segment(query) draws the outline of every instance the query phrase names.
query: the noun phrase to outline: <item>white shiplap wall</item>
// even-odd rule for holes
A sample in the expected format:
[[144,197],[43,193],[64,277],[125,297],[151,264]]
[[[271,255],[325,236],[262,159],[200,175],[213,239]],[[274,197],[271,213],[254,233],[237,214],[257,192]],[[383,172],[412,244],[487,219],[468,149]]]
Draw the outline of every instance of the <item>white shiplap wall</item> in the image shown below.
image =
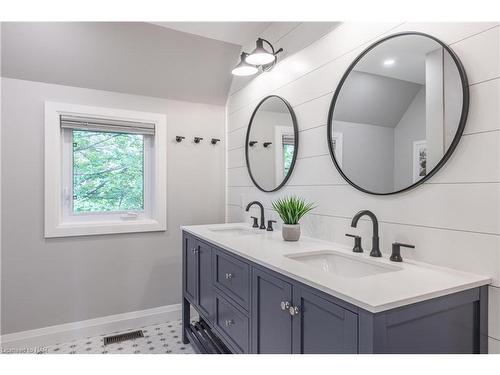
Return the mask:
[[[227,127],[227,221],[232,222],[249,220],[241,205],[255,199],[260,200],[266,208],[266,216],[276,219],[276,215],[271,209],[271,200],[286,194],[298,194],[316,203],[318,208],[303,221],[303,231],[308,235],[347,244],[351,243],[343,234],[353,231],[349,226],[352,215],[361,209],[371,209],[379,216],[382,248],[387,253],[394,240],[416,244],[416,249],[403,252],[403,256],[435,264],[492,276],[493,284],[490,288],[490,320],[489,331],[491,352],[500,350],[500,47],[500,27],[498,23],[352,23],[342,24],[314,43],[280,62],[273,71],[256,77],[245,86],[233,92],[228,99],[226,111]],[[426,32],[438,37],[454,49],[464,64],[470,83],[471,102],[468,122],[463,137],[454,154],[442,170],[427,183],[417,189],[393,196],[382,197],[363,194],[346,184],[336,170],[328,153],[326,133],[327,112],[334,91],[342,74],[353,59],[372,42],[386,35],[407,30]],[[253,109],[260,99],[270,94],[281,95],[291,103],[297,115],[300,133],[300,144],[298,158],[294,172],[286,187],[275,193],[262,193],[253,186],[245,168],[244,143],[246,128]],[[371,227],[369,221],[364,221],[356,231],[362,234],[365,248],[370,248]]]

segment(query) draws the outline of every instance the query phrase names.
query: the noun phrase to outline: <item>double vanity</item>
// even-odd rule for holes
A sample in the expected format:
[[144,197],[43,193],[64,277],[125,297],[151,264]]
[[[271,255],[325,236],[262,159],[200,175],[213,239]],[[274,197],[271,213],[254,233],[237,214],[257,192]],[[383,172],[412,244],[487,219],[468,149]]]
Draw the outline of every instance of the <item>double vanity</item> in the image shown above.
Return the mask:
[[[412,248],[411,244],[393,243],[391,255],[384,255],[379,247],[378,222],[371,210],[360,211],[350,225],[355,228],[361,216],[368,216],[373,222],[372,251],[362,251],[360,237],[353,234],[354,246],[350,247],[306,237],[297,242],[286,242],[272,228],[272,220],[265,225],[263,204],[254,201],[249,203],[247,211],[255,204],[261,208],[260,226],[256,216],[252,227],[248,224],[183,226],[183,340],[205,353],[487,353],[487,286],[489,278],[402,259],[401,247]],[[387,36],[370,45],[352,62],[333,91],[325,137],[333,163],[339,175],[353,188],[376,197],[408,192],[420,186],[441,169],[457,147],[465,128],[469,105],[469,85],[463,65],[451,48],[435,37],[417,32],[406,32]],[[262,194],[274,192],[286,186],[298,161],[299,125],[292,106],[286,99],[274,94],[261,99],[249,120],[245,142],[245,157],[248,176]],[[285,224],[297,227],[299,216],[280,213],[273,201],[273,206]],[[191,306],[198,312],[199,321],[191,323]],[[334,201],[340,197],[324,197]]]
[[[485,277],[411,261],[393,262],[386,257],[371,257],[368,252],[356,253],[346,246],[306,237],[297,242],[284,242],[280,233],[251,228],[249,224],[230,224],[183,226],[183,341],[191,343],[200,353],[431,353],[487,353],[487,285],[491,280]],[[191,306],[199,314],[199,321],[192,323]]]

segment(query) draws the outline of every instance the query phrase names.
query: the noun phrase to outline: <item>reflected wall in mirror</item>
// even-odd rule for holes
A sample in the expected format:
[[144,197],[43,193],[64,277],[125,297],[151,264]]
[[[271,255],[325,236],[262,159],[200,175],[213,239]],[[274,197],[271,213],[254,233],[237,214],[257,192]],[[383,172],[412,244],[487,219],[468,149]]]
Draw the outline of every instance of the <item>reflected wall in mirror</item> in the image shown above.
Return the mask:
[[425,34],[411,32],[392,35],[377,42],[364,51],[351,65],[342,78],[331,103],[328,121],[328,140],[331,155],[338,170],[349,183],[358,189],[368,193],[382,195],[397,193],[415,187],[429,178],[445,163],[455,148],[463,132],[467,116],[469,99],[468,84],[466,74],[460,61],[453,51],[436,38]]
[[272,95],[265,98],[258,104],[253,113],[248,126],[246,138],[246,160],[248,171],[253,182],[261,190],[267,192],[276,191],[284,185],[290,176],[294,167],[298,148],[298,130],[296,118],[292,108],[288,102],[281,97]]

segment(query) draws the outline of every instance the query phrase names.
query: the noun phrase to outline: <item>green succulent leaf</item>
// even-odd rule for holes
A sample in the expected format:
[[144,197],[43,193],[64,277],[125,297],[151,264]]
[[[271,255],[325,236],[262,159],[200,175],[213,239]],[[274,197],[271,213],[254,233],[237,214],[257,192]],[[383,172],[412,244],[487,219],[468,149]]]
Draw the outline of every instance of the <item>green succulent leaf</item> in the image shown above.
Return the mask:
[[308,203],[302,198],[295,196],[286,197],[280,198],[273,202],[272,203],[273,208],[279,215],[285,224],[289,224],[291,225],[298,224],[301,218],[316,207],[313,203]]

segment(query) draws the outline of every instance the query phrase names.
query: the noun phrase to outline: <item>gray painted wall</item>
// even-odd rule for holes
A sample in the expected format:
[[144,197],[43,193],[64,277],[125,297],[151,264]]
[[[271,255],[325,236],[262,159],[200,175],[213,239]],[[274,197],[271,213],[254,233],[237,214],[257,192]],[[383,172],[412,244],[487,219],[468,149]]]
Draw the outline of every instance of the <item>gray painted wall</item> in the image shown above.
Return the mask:
[[339,132],[343,134],[343,169],[352,181],[357,185],[376,192],[381,192],[392,191],[394,183],[393,169],[394,161],[394,131],[393,127],[378,126],[370,124],[359,124],[350,122],[334,121],[333,128],[335,132]]
[[[161,306],[179,303],[181,291],[181,237],[179,226],[185,224],[218,223],[224,221],[224,188],[225,182],[224,159],[224,107],[155,98],[2,78],[2,202],[7,203],[2,206],[2,281],[1,322],[3,334]],[[167,117],[168,135],[168,231],[161,232],[47,239],[43,235],[43,176],[44,120],[43,105],[45,100],[165,113]],[[212,137],[219,138],[223,141],[216,148],[205,141],[195,146],[191,140],[194,135],[201,136],[206,140]],[[173,139],[177,135],[184,135],[187,139],[178,145]]]

